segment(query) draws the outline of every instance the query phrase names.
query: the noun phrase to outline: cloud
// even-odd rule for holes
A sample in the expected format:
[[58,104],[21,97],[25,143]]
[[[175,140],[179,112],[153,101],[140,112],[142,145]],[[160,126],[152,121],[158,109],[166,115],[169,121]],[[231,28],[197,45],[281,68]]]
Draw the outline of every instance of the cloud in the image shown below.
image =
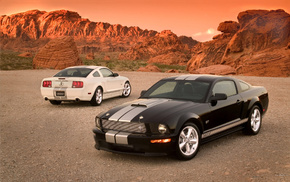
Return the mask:
[[199,32],[192,35],[193,39],[195,39],[199,41],[206,41],[211,40],[213,36],[218,34],[221,33],[213,28],[209,28],[209,29],[203,32]]

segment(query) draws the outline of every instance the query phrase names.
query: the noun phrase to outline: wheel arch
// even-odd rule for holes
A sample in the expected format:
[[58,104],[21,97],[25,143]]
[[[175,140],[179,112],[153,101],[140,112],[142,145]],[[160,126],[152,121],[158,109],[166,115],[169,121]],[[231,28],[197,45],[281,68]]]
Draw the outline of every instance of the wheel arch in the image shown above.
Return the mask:
[[251,111],[251,110],[254,106],[258,106],[260,110],[261,114],[263,114],[263,107],[258,97],[254,97],[256,98],[253,98],[248,106],[247,111],[247,117],[248,117]]
[[103,93],[104,93],[104,89],[101,85],[97,84],[95,85],[97,86],[92,87],[95,89],[92,91],[91,98],[92,99],[98,87],[100,87]]
[[189,114],[186,114],[180,117],[180,119],[179,119],[177,124],[176,127],[175,133],[178,134],[179,132],[186,123],[192,123],[196,125],[200,131],[201,135],[203,133],[204,129],[204,127],[201,119],[197,114],[191,113],[187,113]]

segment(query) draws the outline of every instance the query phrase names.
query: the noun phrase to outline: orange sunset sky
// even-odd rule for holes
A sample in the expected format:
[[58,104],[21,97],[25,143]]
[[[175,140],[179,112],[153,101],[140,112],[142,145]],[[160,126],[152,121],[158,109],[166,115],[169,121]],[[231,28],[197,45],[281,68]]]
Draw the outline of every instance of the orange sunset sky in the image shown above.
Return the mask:
[[95,22],[107,22],[111,24],[120,24],[124,26],[138,26],[143,29],[155,30],[159,32],[163,30],[170,30],[179,36],[183,35],[190,36],[199,41],[206,41],[211,39],[215,35],[220,33],[216,30],[220,22],[230,20],[237,21],[237,16],[239,12],[251,9],[263,9],[270,10],[283,9],[288,13],[290,13],[290,0],[204,0],[0,0],[0,15],[9,15],[29,10],[36,9],[43,11],[50,11],[63,9],[78,12],[83,17]]

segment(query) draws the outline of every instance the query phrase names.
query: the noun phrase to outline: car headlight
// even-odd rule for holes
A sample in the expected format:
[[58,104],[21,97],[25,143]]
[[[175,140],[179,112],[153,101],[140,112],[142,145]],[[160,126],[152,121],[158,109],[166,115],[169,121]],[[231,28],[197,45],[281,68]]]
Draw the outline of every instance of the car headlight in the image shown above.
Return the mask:
[[162,134],[166,133],[167,132],[167,128],[166,125],[162,124],[159,124],[158,129],[158,131]]
[[99,117],[96,117],[95,120],[96,127],[100,129],[101,128],[100,119]]

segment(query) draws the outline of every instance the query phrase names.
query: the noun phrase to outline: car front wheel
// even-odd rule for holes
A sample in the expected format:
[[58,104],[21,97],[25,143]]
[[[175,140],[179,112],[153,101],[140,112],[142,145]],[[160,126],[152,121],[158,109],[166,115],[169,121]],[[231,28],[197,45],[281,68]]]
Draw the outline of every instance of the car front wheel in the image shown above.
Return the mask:
[[259,133],[261,127],[262,121],[262,117],[260,109],[258,106],[254,106],[251,110],[248,120],[248,122],[246,124],[245,132],[246,134],[255,135]]
[[129,82],[127,81],[124,85],[123,92],[122,93],[122,97],[128,97],[130,95],[131,91],[131,86]]
[[101,88],[99,87],[98,87],[95,92],[90,102],[91,105],[93,106],[97,106],[101,104],[103,100],[103,92]]
[[182,160],[189,160],[193,158],[197,153],[199,149],[200,143],[200,132],[198,128],[195,124],[191,123],[188,123],[184,125],[180,132],[178,136],[177,149],[177,157]]

